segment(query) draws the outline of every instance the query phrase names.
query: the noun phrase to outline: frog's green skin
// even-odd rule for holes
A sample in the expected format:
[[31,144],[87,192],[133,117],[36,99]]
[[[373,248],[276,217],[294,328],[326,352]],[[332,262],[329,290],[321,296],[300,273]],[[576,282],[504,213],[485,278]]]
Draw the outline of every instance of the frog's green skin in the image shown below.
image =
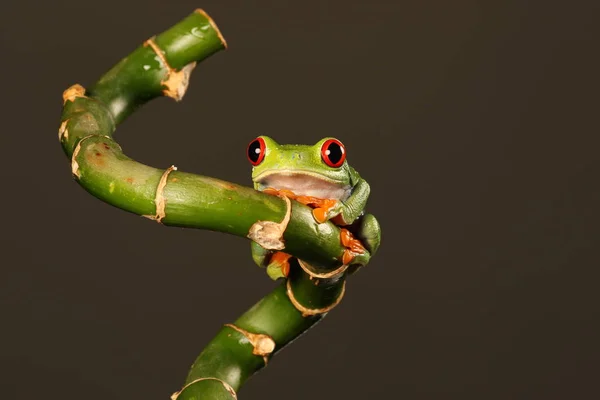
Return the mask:
[[[268,188],[291,190],[296,195],[312,196],[323,199],[337,199],[337,204],[327,212],[327,220],[336,217],[336,222],[348,229],[358,238],[372,255],[377,250],[380,240],[380,228],[374,216],[363,212],[370,192],[370,186],[345,160],[341,166],[336,168],[328,166],[321,158],[321,147],[330,137],[324,138],[312,146],[295,144],[281,145],[266,136],[261,136],[266,145],[265,156],[261,163],[252,169],[252,179],[256,190],[262,191]],[[263,248],[253,241],[251,246],[253,260],[260,266],[268,266],[267,271],[273,279],[282,277],[279,266],[269,266],[268,261],[272,252]],[[358,255],[353,261],[352,265],[364,265],[365,261]]]

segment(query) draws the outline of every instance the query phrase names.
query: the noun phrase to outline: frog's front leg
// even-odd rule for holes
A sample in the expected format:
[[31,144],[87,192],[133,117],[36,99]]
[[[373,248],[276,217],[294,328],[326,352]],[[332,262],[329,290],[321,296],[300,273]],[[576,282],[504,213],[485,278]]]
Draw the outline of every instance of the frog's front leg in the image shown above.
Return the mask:
[[276,280],[279,278],[284,278],[288,276],[290,267],[289,260],[292,256],[290,254],[279,251],[274,251],[265,249],[255,242],[251,242],[251,251],[254,262],[261,267],[266,267],[267,273],[271,279]]
[[[335,199],[322,199],[311,196],[296,195],[290,191],[267,188],[263,192],[275,195],[283,195],[313,208],[313,216],[318,223],[324,223],[330,220],[338,226],[360,225],[366,229],[341,229],[340,240],[345,249],[341,261],[346,265],[356,264],[365,265],[369,257],[363,256],[366,252],[365,245],[369,250],[378,247],[379,224],[371,214],[359,220],[364,209],[370,192],[370,187],[366,181],[359,179],[348,199],[344,201]],[[369,239],[369,243],[363,244],[361,240]],[[360,230],[363,234],[358,234],[358,240],[355,236]],[[370,246],[376,242],[376,246]]]
[[317,205],[313,210],[313,215],[318,223],[323,223],[331,219],[338,226],[349,225],[355,221],[362,213],[366,205],[370,192],[370,187],[368,183],[361,179],[353,189],[349,198],[343,201],[330,199],[323,200],[321,204]]

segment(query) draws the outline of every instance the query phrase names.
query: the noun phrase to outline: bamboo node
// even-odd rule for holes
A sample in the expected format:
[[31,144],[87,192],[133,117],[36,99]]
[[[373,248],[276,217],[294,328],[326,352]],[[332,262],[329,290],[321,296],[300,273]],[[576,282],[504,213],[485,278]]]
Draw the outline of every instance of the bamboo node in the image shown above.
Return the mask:
[[283,250],[285,246],[283,239],[283,235],[290,220],[291,214],[291,201],[286,196],[280,196],[286,203],[286,213],[282,221],[278,223],[271,221],[258,221],[250,227],[247,237],[255,242],[267,250]]
[[314,267],[304,261],[298,259],[298,262],[302,269],[309,275],[310,279],[317,278],[314,285],[318,285],[319,279],[330,279],[336,277],[346,271],[349,266],[345,264],[332,271],[325,273],[318,273],[314,271]]
[[183,67],[180,71],[172,70],[169,74],[166,80],[160,82],[166,87],[163,92],[167,96],[172,98],[176,101],[181,101],[187,90],[191,73],[196,66],[196,62],[193,62]]
[[237,400],[237,395],[234,389],[226,382],[218,378],[214,377],[205,377],[203,378],[199,378],[186,384],[182,389],[176,392],[171,395],[171,400],[176,400],[181,393],[188,387],[198,382],[206,380],[214,380],[220,382],[224,387],[232,396],[234,400]]
[[162,65],[167,71],[166,77],[160,83],[165,87],[163,90],[163,95],[173,98],[176,101],[181,101],[188,87],[191,74],[196,65],[196,62],[192,62],[182,68],[181,70],[177,71],[170,66],[163,52],[154,41],[154,38],[149,38],[143,45],[151,47],[158,57]]
[[79,141],[72,155],[71,161],[71,165],[72,173],[77,179],[81,178],[81,173],[79,170],[79,165],[76,160],[76,158],[80,152],[82,143],[87,139],[98,135],[95,135],[91,134],[86,136],[79,140]]
[[155,221],[162,224],[162,220],[166,217],[166,205],[167,201],[164,195],[164,190],[166,186],[168,177],[171,172],[178,169],[173,165],[164,171],[159,181],[156,191],[155,197],[156,215],[142,215],[142,216]]
[[85,94],[85,88],[79,84],[74,84],[63,92],[63,106],[68,101],[74,101],[76,98],[81,97],[86,97]]
[[61,141],[64,139],[63,138],[68,140],[68,131],[67,126],[69,119],[66,119],[66,120],[62,122],[59,128],[58,135],[59,141]]
[[262,356],[266,365],[268,361],[268,357],[274,350],[276,345],[274,340],[268,335],[264,334],[258,334],[249,332],[232,324],[225,324],[225,326],[229,327],[235,330],[247,338],[254,348],[252,355]]
[[341,301],[345,293],[345,288],[346,282],[343,283],[341,291],[337,299],[330,305],[326,307],[318,309],[311,309],[304,306],[296,299],[293,293],[291,286],[290,280],[288,278],[287,283],[287,289],[286,291],[289,299],[296,309],[301,312],[303,317],[318,315],[327,313],[337,306]]

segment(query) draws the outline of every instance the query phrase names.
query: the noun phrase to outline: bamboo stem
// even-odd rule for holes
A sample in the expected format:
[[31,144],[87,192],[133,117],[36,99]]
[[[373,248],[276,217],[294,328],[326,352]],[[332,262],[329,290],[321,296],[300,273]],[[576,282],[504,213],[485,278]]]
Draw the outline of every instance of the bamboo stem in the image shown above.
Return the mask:
[[[213,20],[200,9],[189,16],[158,36],[149,39],[110,70],[88,90],[79,85],[73,85],[63,93],[64,106],[59,131],[59,139],[65,153],[71,162],[71,171],[77,182],[92,195],[116,207],[148,218],[165,225],[205,229],[225,232],[246,238],[251,227],[258,221],[280,222],[289,210],[282,199],[250,188],[213,178],[180,171],[174,165],[164,170],[150,167],[127,157],[113,138],[115,127],[147,101],[162,95],[181,100],[186,91],[194,65],[227,46]],[[340,230],[332,223],[317,224],[309,208],[292,200],[289,221],[282,238],[286,252],[318,268],[321,279],[316,279],[293,261],[288,280],[260,301],[233,323],[225,326],[201,353],[192,367],[183,388],[173,396],[179,400],[232,399],[246,379],[265,365],[270,357],[318,321],[341,300],[344,292],[346,273],[341,261],[344,249],[340,242]]]

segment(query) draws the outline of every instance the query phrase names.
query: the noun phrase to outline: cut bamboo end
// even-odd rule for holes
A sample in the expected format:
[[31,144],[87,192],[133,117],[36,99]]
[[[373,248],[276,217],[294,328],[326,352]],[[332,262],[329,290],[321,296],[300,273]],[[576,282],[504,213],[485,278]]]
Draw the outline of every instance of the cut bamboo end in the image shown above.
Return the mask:
[[82,97],[86,97],[85,94],[86,89],[82,86],[79,84],[74,84],[63,92],[63,105],[67,103],[67,101],[73,101],[77,98]]
[[195,12],[200,14],[206,18],[207,19],[219,38],[225,49],[227,49],[228,45],[225,39],[220,30],[212,18],[202,9],[199,8],[195,10]]

